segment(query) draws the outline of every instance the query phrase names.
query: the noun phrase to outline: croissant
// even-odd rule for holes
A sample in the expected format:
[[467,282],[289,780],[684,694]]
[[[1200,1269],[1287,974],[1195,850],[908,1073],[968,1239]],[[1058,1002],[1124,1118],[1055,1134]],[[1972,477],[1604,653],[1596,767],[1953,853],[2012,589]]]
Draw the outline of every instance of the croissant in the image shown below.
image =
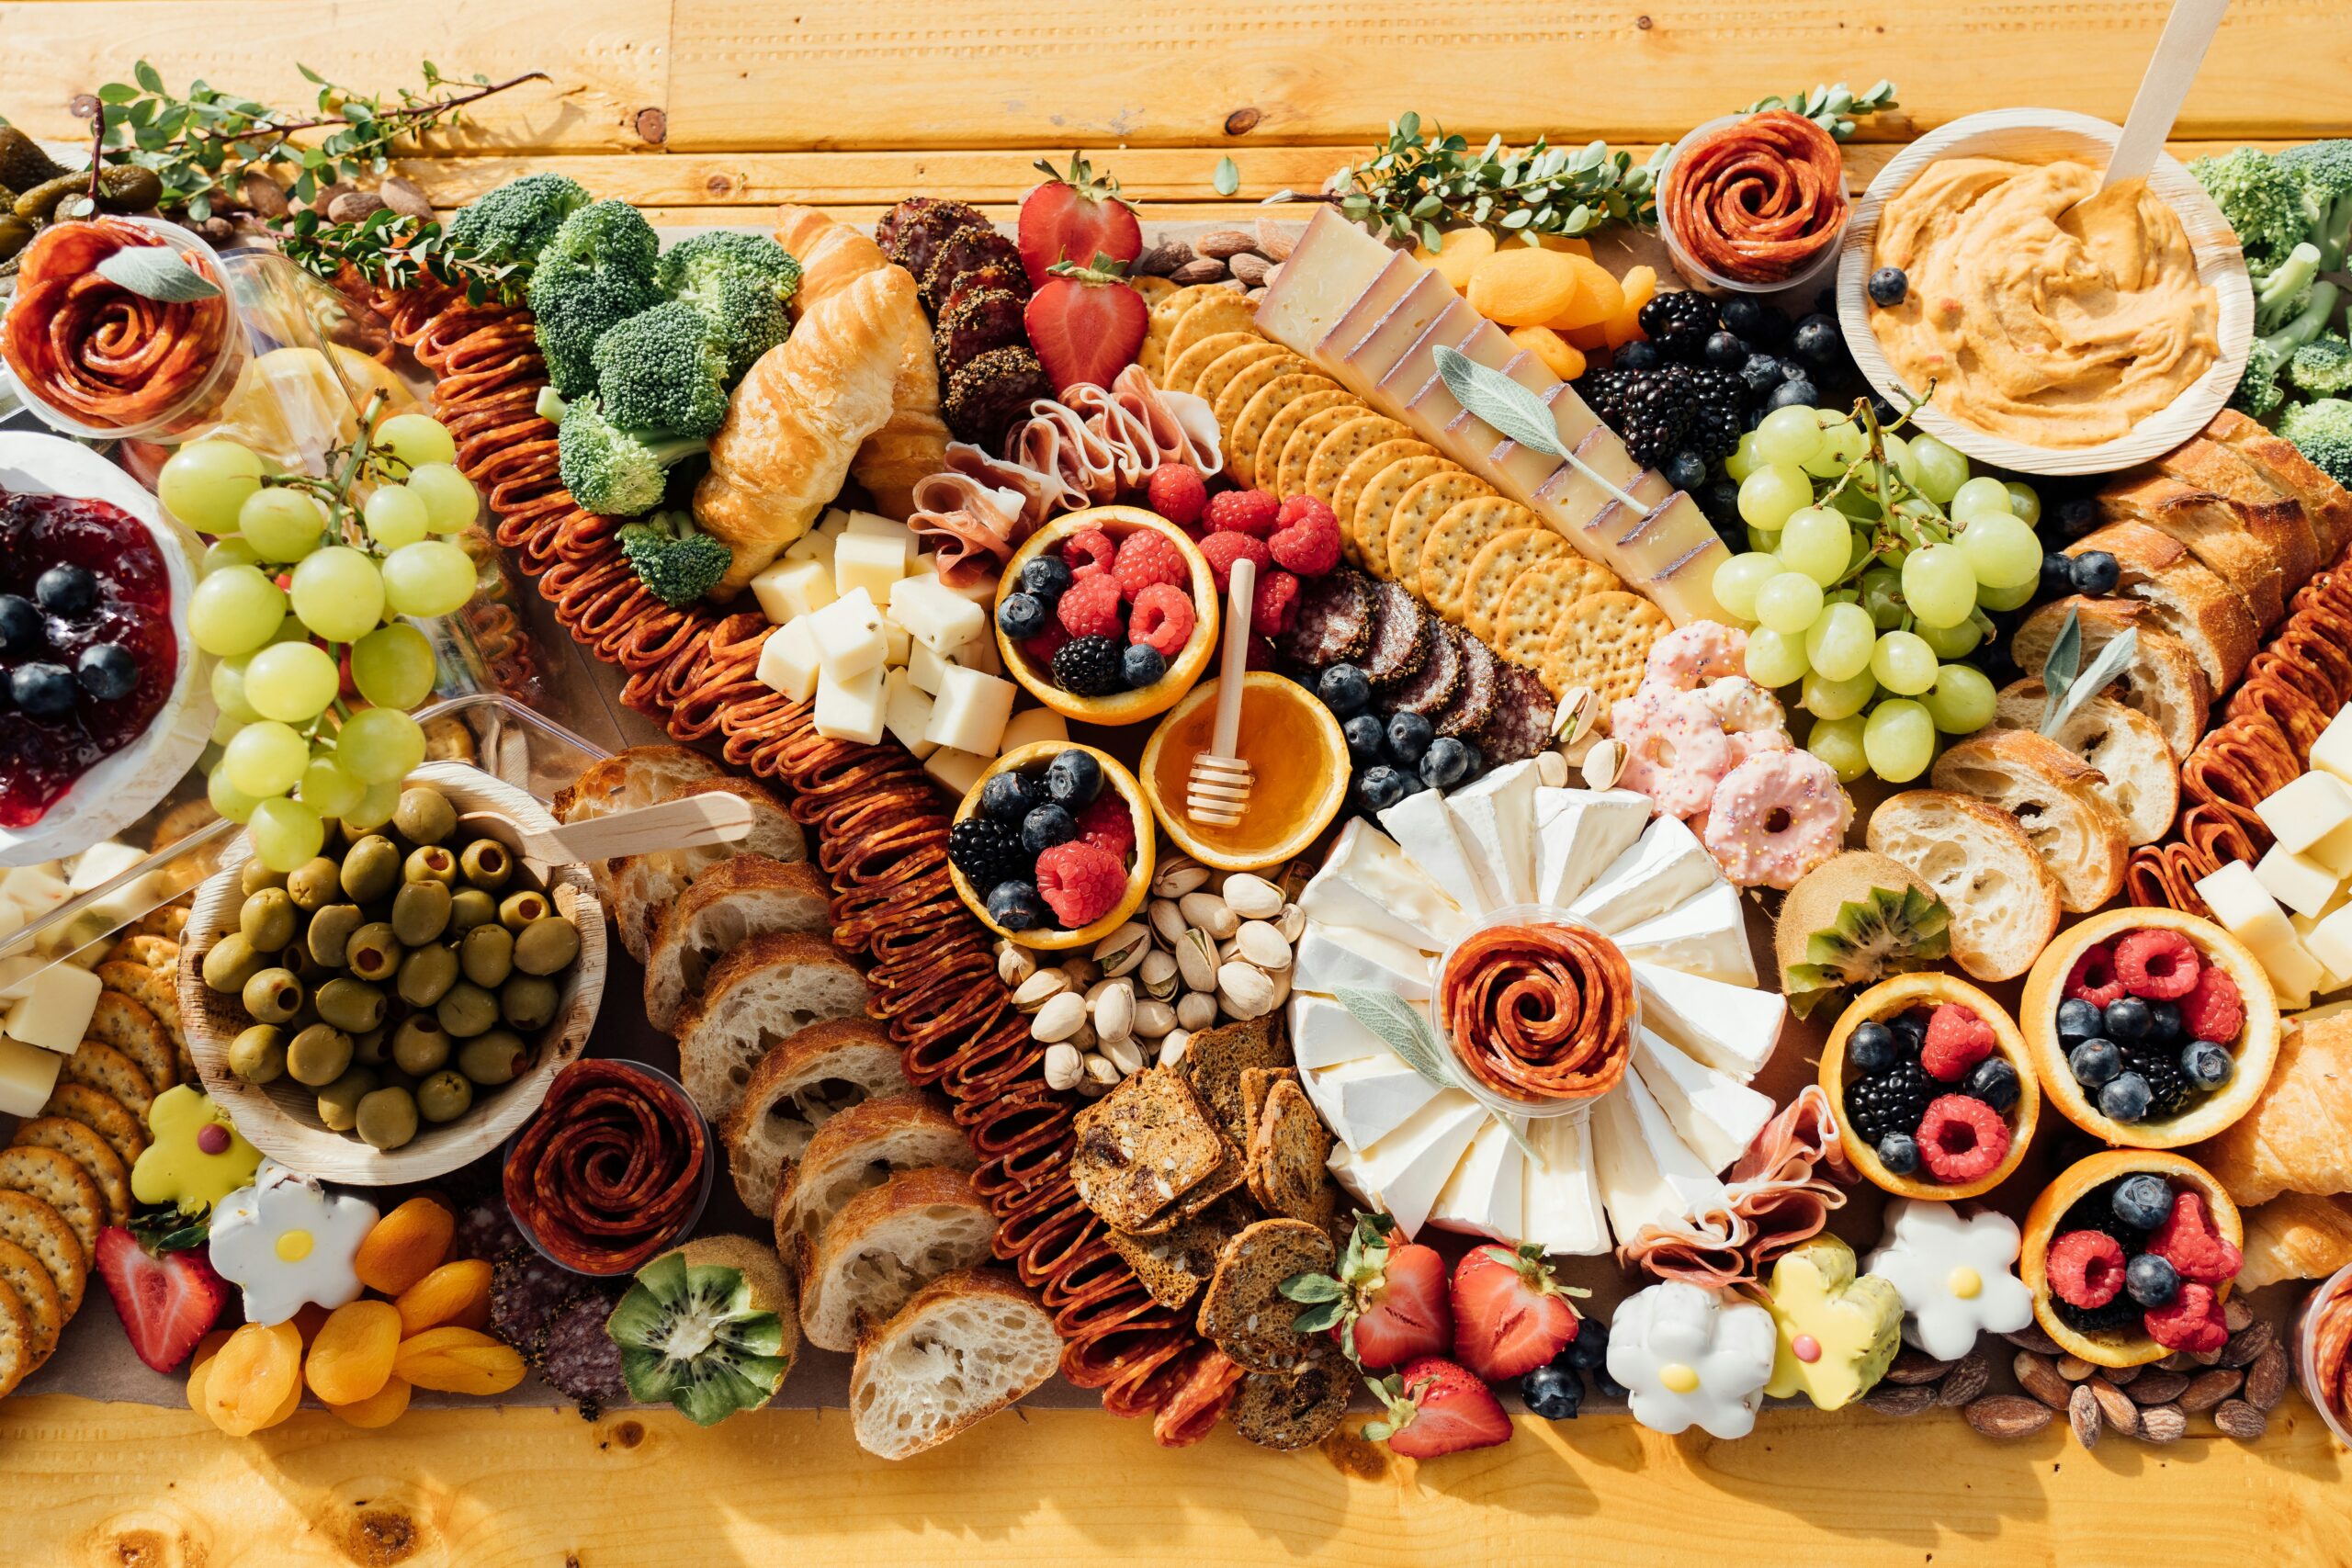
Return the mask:
[[2286,1191],[2322,1195],[2352,1191],[2352,1145],[2344,1130],[2352,1126],[2352,1012],[2285,1022],[2272,1076],[2249,1112],[2216,1137],[2185,1152],[2211,1171],[2240,1206],[2261,1204]]
[[2282,1280],[2324,1278],[2352,1259],[2352,1202],[2342,1197],[2322,1197],[2289,1192],[2244,1213],[2243,1262],[2236,1280],[2241,1291],[2252,1291]]
[[[912,488],[920,479],[943,470],[950,434],[939,413],[941,393],[932,329],[915,297],[907,305],[908,335],[894,391],[890,420],[865,442],[852,465],[851,473],[870,493],[878,511],[904,522],[913,512]],[[866,234],[812,209],[786,206],[780,209],[774,237],[802,264],[803,276],[793,305],[797,318],[858,277],[875,270],[897,269]]]
[[808,309],[793,335],[761,356],[731,395],[728,413],[710,447],[711,468],[695,491],[695,515],[704,528],[733,547],[733,560],[712,596],[728,600],[804,532],[839,491],[859,445],[890,419],[892,387],[900,365],[916,288],[900,269],[887,268],[862,276]]

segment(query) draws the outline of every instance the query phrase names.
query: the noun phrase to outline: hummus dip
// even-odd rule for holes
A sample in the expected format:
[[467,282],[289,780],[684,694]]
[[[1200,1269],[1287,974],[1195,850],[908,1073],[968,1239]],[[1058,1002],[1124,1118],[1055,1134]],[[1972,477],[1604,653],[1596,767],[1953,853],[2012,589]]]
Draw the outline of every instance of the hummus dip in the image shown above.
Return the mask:
[[2177,215],[2137,180],[2099,192],[2101,168],[2070,157],[2041,163],[1956,156],[1936,162],[1885,204],[1875,238],[1873,267],[1899,266],[1909,279],[1903,303],[1871,310],[1874,334],[1897,377],[1916,393],[1934,380],[1933,406],[1984,432],[2041,447],[2081,447],[2117,438],[2168,406],[2218,358],[2216,293],[2199,279],[2190,244]]

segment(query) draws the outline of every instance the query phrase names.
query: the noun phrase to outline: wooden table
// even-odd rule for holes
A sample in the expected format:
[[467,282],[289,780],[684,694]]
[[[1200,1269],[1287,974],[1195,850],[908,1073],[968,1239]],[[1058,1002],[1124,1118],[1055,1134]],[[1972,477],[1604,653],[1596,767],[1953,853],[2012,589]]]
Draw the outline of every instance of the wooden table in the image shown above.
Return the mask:
[[[376,1434],[310,1412],[254,1440],[226,1440],[189,1412],[49,1397],[0,1404],[0,1566],[231,1568],[235,1564],[602,1565],[793,1560],[797,1565],[1066,1561],[1508,1562],[1561,1551],[1585,1561],[2196,1562],[2344,1562],[2352,1551],[2346,1456],[2297,1399],[2251,1449],[2203,1433],[2164,1450],[2111,1439],[2087,1455],[2054,1430],[1998,1448],[1951,1418],[1773,1413],[1746,1442],[1661,1438],[1618,1417],[1524,1427],[1507,1447],[1418,1467],[1370,1449],[1278,1459],[1221,1432],[1196,1450],[1160,1451],[1140,1426],[1065,1410],[1004,1416],[947,1450],[894,1467],[861,1455],[840,1412],[761,1414],[705,1433],[671,1416],[628,1413],[594,1424],[547,1410],[421,1411]],[[1875,6],[1557,0],[351,0],[331,6],[268,0],[0,4],[0,111],[41,135],[78,135],[65,103],[148,58],[175,85],[192,76],[288,106],[310,92],[295,62],[371,91],[412,80],[420,53],[452,73],[546,72],[402,170],[452,203],[530,168],[560,168],[671,223],[752,222],[780,199],[812,201],[865,220],[907,193],[963,197],[1009,212],[1039,155],[1086,146],[1160,218],[1248,217],[1258,196],[1314,186],[1406,107],[1464,132],[1653,143],[1767,92],[1894,77],[1905,107],[1849,151],[1860,178],[1916,130],[1984,107],[2043,103],[2120,118],[2166,8],[2162,0],[1881,0]],[[2176,152],[2352,132],[2352,34],[2339,0],[2238,0],[2188,104]],[[1240,197],[1220,201],[1210,182],[1219,156],[1239,166]]]

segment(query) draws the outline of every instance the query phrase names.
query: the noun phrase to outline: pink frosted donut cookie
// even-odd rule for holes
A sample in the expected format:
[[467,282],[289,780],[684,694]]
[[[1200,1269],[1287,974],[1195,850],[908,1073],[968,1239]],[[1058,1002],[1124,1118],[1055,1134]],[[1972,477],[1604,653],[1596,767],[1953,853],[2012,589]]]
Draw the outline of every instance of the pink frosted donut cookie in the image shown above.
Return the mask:
[[1753,757],[1793,750],[1793,741],[1784,728],[1749,730],[1731,730],[1726,733],[1733,768]]
[[1632,698],[1621,700],[1612,706],[1611,734],[1626,747],[1625,764],[1619,780],[1620,786],[1649,796],[1662,812],[1682,818],[1708,809],[1719,781],[1733,766],[1730,742],[1704,702],[1695,692],[1644,690]]
[[1704,682],[1745,673],[1746,632],[1716,622],[1698,621],[1666,634],[1652,647],[1646,660],[1643,688],[1674,692],[1692,692]]
[[1838,853],[1852,817],[1852,807],[1830,766],[1808,752],[1792,750],[1752,756],[1728,771],[1716,787],[1702,840],[1733,884],[1789,889],[1808,871]]
[[1734,732],[1785,731],[1785,713],[1777,698],[1768,690],[1742,674],[1713,678],[1700,690],[1710,709],[1726,730]]

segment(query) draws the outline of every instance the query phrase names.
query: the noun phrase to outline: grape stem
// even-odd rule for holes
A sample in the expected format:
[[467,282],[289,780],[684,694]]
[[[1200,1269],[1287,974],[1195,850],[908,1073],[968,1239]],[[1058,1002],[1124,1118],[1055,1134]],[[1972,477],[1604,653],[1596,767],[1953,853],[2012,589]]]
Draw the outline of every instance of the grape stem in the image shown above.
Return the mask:
[[1939,527],[1941,539],[1928,539],[1920,531],[1921,525],[1900,512],[1901,499],[1917,499],[1940,524],[1945,516],[1931,500],[1902,480],[1899,469],[1889,468],[1883,438],[1905,426],[1932,396],[1936,383],[1931,379],[1925,392],[1917,398],[1904,394],[1908,406],[1892,422],[1882,426],[1868,398],[1856,398],[1851,417],[1860,422],[1868,434],[1865,452],[1847,465],[1835,482],[1812,504],[1826,508],[1868,468],[1884,523],[1883,529],[1873,529],[1872,549],[1858,562],[1850,565],[1839,581],[1858,576],[1876,562],[1888,558],[1897,545],[1916,548],[1950,539],[1948,527]]

